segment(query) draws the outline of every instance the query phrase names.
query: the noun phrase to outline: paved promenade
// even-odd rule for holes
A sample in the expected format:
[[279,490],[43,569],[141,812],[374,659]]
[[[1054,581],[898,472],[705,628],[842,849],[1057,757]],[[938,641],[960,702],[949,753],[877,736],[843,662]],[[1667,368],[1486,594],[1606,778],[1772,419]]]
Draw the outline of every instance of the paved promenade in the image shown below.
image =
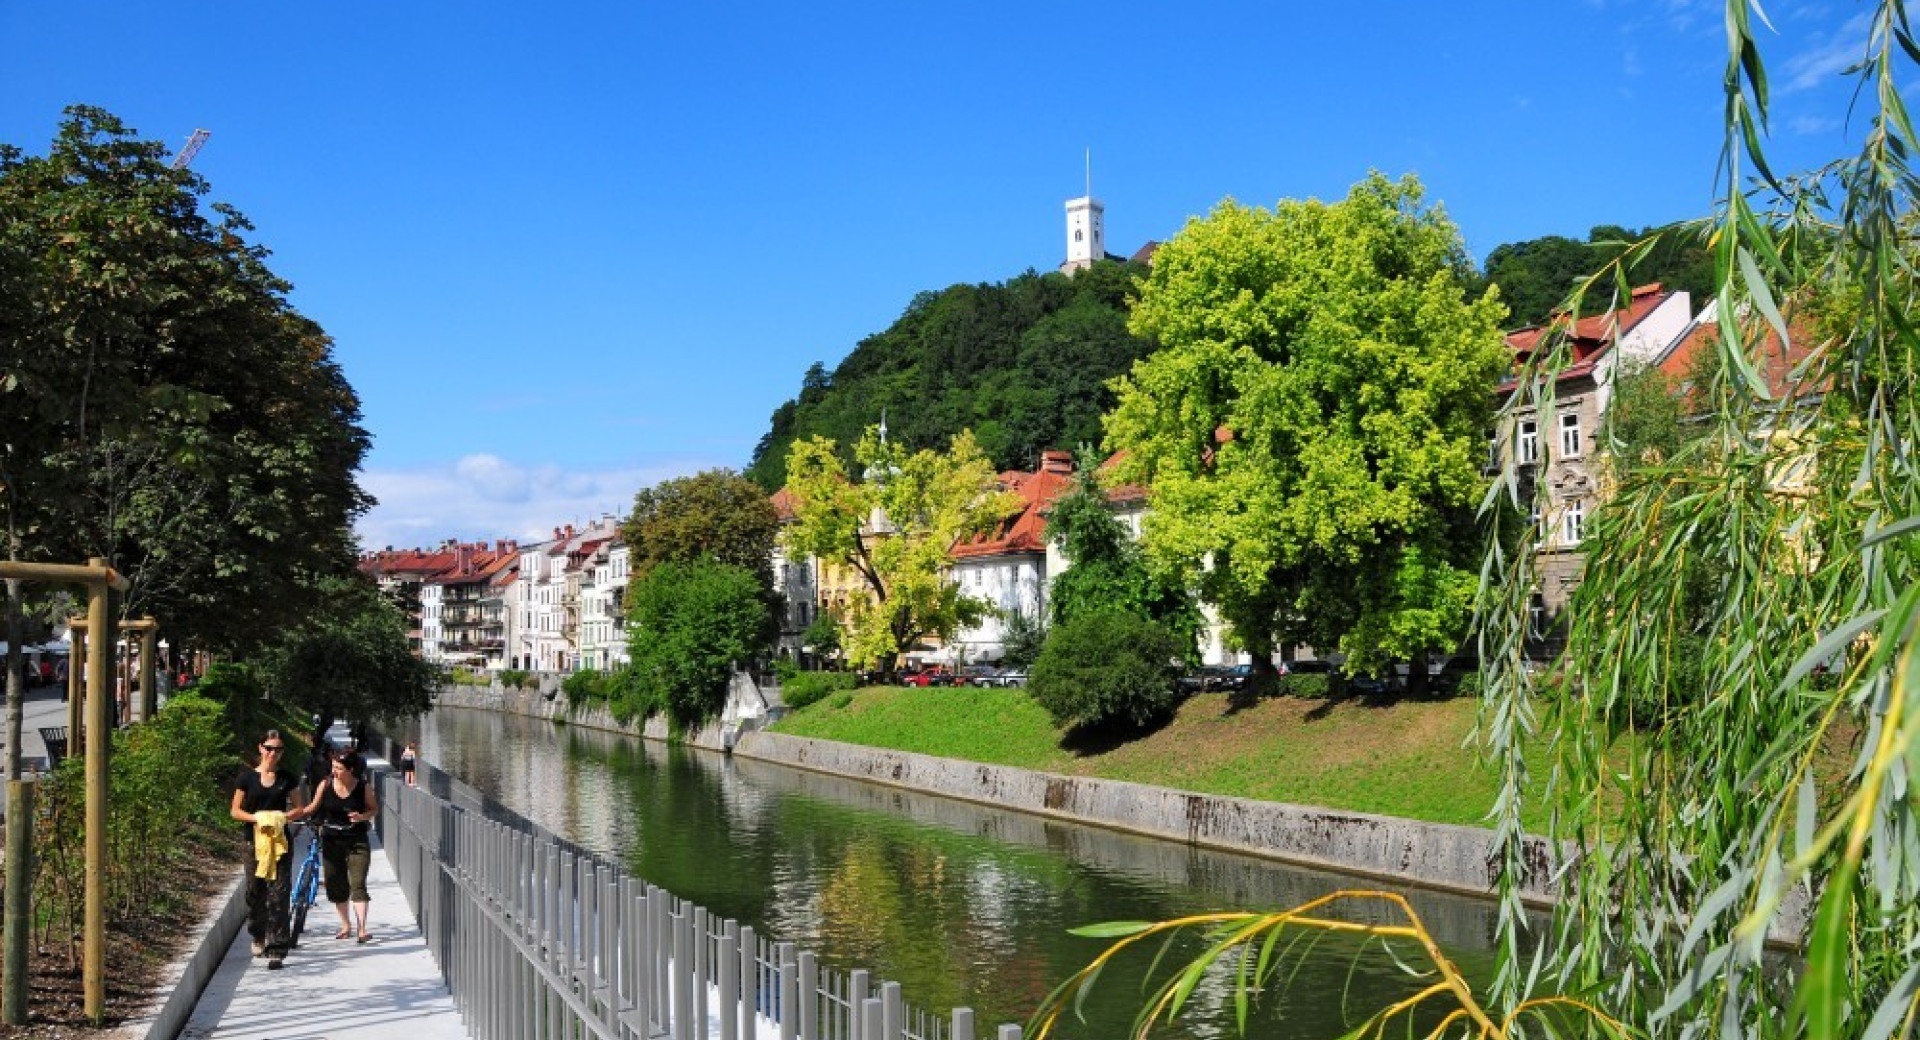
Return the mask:
[[460,1019],[376,834],[368,881],[371,904],[368,945],[333,938],[339,919],[323,897],[310,912],[304,936],[278,971],[268,971],[265,958],[251,958],[250,937],[243,927],[181,1034],[184,1040],[352,1040],[468,1040],[469,1034]]

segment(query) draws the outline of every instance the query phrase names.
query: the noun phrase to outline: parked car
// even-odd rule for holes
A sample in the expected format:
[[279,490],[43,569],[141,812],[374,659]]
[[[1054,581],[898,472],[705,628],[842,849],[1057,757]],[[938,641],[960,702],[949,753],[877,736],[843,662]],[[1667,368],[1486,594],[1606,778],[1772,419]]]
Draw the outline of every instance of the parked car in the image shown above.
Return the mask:
[[953,685],[987,686],[993,684],[987,680],[996,675],[999,669],[986,665],[965,665],[955,671],[953,679]]
[[950,670],[943,667],[936,667],[902,674],[901,679],[902,685],[924,687],[942,687],[954,685],[954,675]]
[[1008,667],[1000,671],[995,677],[995,685],[1002,687],[1023,687],[1027,684],[1028,676],[1027,669],[1020,667]]

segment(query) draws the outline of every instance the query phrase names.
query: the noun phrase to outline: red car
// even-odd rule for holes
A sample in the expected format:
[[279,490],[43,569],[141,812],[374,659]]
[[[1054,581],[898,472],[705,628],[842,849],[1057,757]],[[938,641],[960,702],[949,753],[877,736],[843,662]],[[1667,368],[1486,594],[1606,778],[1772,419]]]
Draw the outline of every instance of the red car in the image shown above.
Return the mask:
[[946,668],[936,667],[903,674],[901,678],[902,685],[925,687],[938,687],[955,685],[955,678],[952,672]]

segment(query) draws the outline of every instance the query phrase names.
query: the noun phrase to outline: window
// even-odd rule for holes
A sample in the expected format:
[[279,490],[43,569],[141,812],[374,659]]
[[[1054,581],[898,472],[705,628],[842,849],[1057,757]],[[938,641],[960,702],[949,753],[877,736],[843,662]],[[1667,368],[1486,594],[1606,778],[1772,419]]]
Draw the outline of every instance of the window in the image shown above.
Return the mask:
[[1560,452],[1563,457],[1575,457],[1581,455],[1581,438],[1580,419],[1577,414],[1563,414],[1559,417],[1560,435]]
[[1530,464],[1538,461],[1538,444],[1537,423],[1532,420],[1524,420],[1519,423],[1517,443],[1517,461],[1522,464]]
[[1574,500],[1567,503],[1563,517],[1563,543],[1570,545],[1578,544],[1582,540],[1584,519],[1584,501]]
[[1075,229],[1075,241],[1080,242],[1084,240],[1084,231],[1080,229]]

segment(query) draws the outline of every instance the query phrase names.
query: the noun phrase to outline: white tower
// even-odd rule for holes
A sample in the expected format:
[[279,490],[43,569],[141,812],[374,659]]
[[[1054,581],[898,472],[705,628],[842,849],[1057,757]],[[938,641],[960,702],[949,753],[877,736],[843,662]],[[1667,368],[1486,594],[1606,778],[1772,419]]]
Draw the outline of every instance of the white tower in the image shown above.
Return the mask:
[[1061,270],[1068,273],[1090,267],[1095,261],[1106,258],[1104,235],[1104,207],[1091,193],[1091,163],[1089,150],[1087,161],[1087,191],[1084,196],[1068,200],[1065,204],[1067,223],[1067,254]]

